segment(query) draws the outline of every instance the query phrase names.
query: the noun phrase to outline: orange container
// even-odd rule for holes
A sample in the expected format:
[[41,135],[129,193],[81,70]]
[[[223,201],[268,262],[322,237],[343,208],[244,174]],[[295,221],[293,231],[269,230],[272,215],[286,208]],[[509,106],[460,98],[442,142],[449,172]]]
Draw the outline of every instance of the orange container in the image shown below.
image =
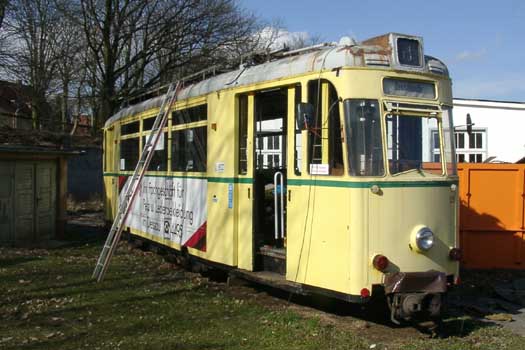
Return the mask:
[[460,204],[460,237],[463,254],[463,266],[467,268],[488,269],[502,268],[507,269],[525,269],[525,164],[491,164],[463,163],[458,165]]

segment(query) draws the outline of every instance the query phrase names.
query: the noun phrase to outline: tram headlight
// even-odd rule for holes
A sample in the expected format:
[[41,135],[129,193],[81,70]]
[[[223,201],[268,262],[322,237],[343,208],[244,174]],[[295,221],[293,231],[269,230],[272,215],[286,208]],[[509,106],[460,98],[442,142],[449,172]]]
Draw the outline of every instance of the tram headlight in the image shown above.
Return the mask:
[[422,251],[427,251],[433,247],[434,243],[434,234],[429,227],[422,227],[416,232],[415,237],[415,242],[417,246],[418,249]]

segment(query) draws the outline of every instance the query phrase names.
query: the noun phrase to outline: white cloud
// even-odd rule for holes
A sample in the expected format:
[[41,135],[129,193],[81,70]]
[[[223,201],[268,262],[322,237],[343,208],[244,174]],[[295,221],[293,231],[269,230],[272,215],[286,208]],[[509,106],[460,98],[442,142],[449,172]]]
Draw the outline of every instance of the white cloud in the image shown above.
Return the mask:
[[472,61],[477,60],[487,55],[487,50],[484,48],[477,51],[473,51],[465,50],[459,53],[455,56],[455,61],[459,62]]
[[258,34],[260,38],[261,46],[265,48],[269,48],[271,50],[275,50],[283,48],[284,46],[288,47],[292,49],[303,46],[309,42],[311,38],[307,32],[290,32],[286,30],[281,28],[271,27],[264,27]]
[[488,77],[486,80],[472,79],[455,80],[453,83],[453,92],[455,97],[466,98],[491,99],[497,99],[513,101],[525,101],[525,84],[522,79],[514,78],[506,78],[496,79]]

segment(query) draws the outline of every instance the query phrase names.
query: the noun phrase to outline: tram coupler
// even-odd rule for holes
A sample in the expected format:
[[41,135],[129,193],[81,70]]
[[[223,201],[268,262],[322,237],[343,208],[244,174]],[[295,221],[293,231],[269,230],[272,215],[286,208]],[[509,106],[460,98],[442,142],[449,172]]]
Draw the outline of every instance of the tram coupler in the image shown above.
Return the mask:
[[400,324],[400,321],[410,321],[416,319],[436,319],[440,317],[443,304],[443,298],[442,294],[422,293],[396,293],[389,296],[389,305],[391,313],[391,321],[396,324]]
[[416,319],[436,319],[440,317],[444,304],[444,298],[447,286],[446,274],[441,272],[432,271],[426,272],[417,272],[405,273],[401,272],[386,274],[384,287],[391,313],[391,319],[393,323],[398,324],[402,321],[408,321]]

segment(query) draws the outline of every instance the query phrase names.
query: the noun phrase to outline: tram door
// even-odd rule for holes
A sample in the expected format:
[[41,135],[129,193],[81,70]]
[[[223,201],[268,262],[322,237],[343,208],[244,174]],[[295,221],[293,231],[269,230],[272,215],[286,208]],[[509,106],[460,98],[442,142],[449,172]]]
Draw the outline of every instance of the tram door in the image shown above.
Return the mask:
[[254,253],[255,270],[265,270],[285,274],[286,260],[285,244],[286,230],[286,156],[287,144],[286,140],[288,101],[288,88],[278,88],[255,93],[254,100],[254,188],[253,215]]

